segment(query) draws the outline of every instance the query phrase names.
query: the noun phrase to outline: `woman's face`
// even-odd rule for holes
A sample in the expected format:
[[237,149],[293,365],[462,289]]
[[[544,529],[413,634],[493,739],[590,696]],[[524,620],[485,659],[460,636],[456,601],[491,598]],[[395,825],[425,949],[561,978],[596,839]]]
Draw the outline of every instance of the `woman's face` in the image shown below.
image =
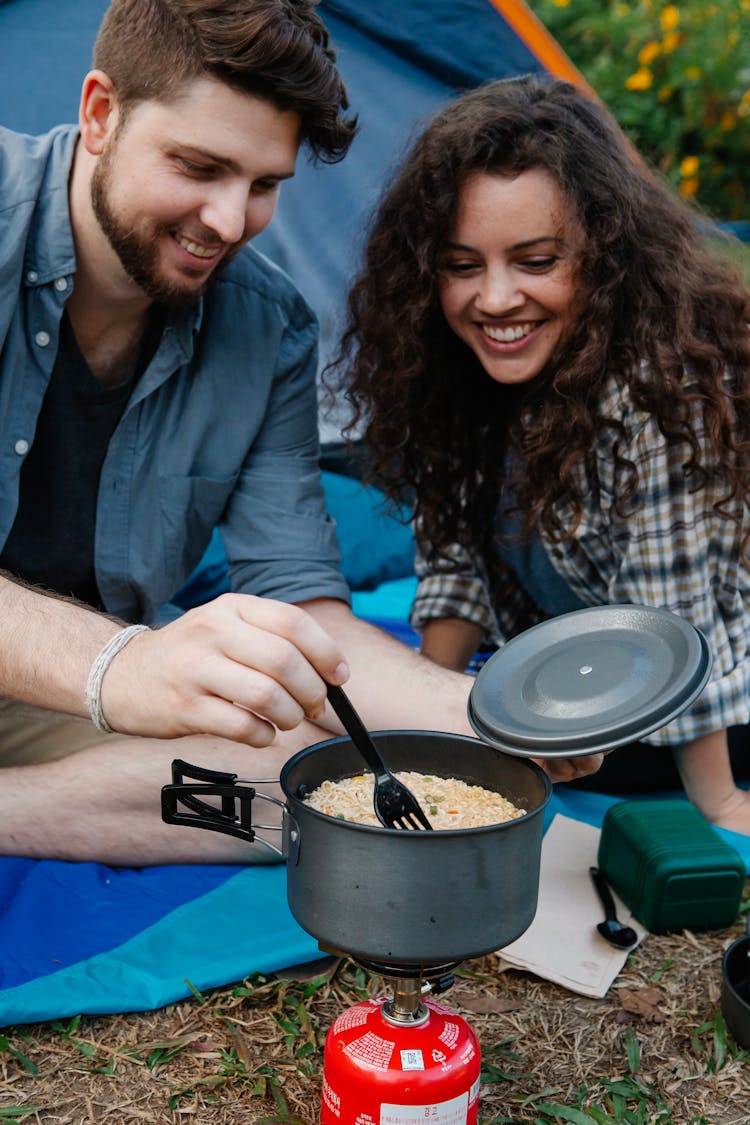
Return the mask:
[[578,243],[578,226],[555,179],[542,169],[530,169],[513,178],[479,172],[468,178],[461,191],[455,227],[440,256],[440,296],[442,311],[451,329],[475,354],[489,376],[500,384],[518,384],[530,381],[545,367],[570,329],[575,318],[576,274],[573,245]]

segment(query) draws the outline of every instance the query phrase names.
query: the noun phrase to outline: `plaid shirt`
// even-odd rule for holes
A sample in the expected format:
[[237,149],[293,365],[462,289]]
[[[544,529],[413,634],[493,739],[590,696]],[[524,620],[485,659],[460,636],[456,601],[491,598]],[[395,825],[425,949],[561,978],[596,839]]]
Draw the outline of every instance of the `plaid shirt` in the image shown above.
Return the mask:
[[[651,414],[634,409],[626,388],[611,380],[601,402],[603,415],[624,420],[627,436],[619,442],[622,455],[636,463],[638,490],[625,518],[615,511],[618,483],[613,450],[614,432],[603,426],[588,464],[578,463],[578,480],[584,505],[581,522],[571,538],[556,544],[540,536],[550,563],[584,605],[637,604],[668,608],[700,629],[708,640],[714,659],[711,679],[698,700],[680,716],[644,740],[657,745],[679,745],[711,732],[750,722],[750,571],[741,561],[739,543],[748,518],[744,512],[742,528],[712,510],[723,490],[719,473],[710,474],[698,489],[683,470],[686,446],[667,442]],[[547,616],[531,599],[510,569],[507,590],[491,605],[484,569],[458,547],[454,554],[459,569],[436,568],[430,573],[423,557],[417,556],[418,587],[410,619],[418,631],[433,618],[457,617],[479,625],[491,642],[499,645]],[[562,504],[557,510],[563,523],[572,523],[572,508]],[[698,420],[695,431],[702,437],[702,422]]]

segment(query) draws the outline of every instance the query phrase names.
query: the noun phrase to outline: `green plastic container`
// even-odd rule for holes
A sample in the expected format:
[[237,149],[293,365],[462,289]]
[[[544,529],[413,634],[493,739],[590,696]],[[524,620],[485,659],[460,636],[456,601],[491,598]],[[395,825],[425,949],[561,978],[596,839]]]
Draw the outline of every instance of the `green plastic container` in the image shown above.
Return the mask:
[[697,930],[721,929],[731,925],[737,917],[745,878],[745,865],[737,851],[724,841],[692,805],[679,799],[625,801],[611,807],[604,818],[598,852],[598,865],[637,919],[651,932],[662,933],[684,929]]

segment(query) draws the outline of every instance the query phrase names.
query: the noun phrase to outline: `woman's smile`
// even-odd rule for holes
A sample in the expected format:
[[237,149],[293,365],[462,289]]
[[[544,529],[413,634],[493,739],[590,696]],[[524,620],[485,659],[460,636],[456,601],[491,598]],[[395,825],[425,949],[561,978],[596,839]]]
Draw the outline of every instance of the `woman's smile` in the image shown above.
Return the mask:
[[476,355],[489,376],[500,383],[522,383],[535,377],[549,362],[573,323],[576,276],[573,248],[578,228],[554,179],[542,169],[531,169],[513,178],[486,173],[475,173],[462,186],[456,224],[440,258],[440,290],[442,310],[451,329]]

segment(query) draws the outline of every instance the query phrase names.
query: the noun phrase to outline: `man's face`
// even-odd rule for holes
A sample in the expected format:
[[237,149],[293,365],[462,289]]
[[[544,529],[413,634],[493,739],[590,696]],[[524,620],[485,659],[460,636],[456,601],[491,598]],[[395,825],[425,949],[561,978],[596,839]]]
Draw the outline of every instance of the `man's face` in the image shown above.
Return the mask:
[[234,90],[217,80],[200,79],[188,85],[178,99],[169,103],[152,101],[135,104],[124,120],[118,121],[95,167],[90,190],[94,214],[127,275],[152,300],[172,304],[190,304],[197,300],[220,268],[249,240],[267,227],[275,209],[281,181],[292,176],[299,146],[300,118],[294,111],[282,111],[269,102]]

